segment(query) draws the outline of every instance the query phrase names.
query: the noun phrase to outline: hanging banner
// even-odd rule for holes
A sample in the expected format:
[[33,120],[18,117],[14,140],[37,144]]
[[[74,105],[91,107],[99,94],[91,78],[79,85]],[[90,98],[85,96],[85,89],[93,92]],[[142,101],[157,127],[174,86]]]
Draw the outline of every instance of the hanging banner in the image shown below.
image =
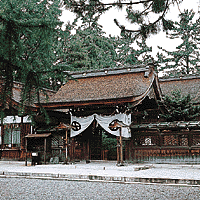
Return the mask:
[[[87,117],[82,118],[73,116],[71,116],[71,124],[73,127],[71,130],[71,132],[70,136],[73,137],[79,134],[89,127],[89,125],[93,122],[94,118],[100,126],[109,133],[116,136],[120,136],[120,128],[113,129],[109,127],[115,122],[120,122],[124,124],[125,126],[129,126],[131,123],[131,114],[128,115],[124,114],[118,114],[111,116],[103,116],[95,114],[92,115]],[[131,137],[131,132],[129,127],[121,127],[121,135],[126,138]]]
[[[96,115],[96,119],[100,126],[105,130],[111,134],[116,136],[120,136],[120,130],[119,128],[115,129],[117,130],[109,128],[110,125],[114,123],[112,122],[123,122],[123,124],[129,126],[131,123],[131,113],[130,115],[122,114],[115,114],[117,115],[109,116],[104,116]],[[130,128],[128,127],[122,127],[121,130],[121,135],[126,138],[131,137]]]
[[70,138],[71,137],[73,137],[78,135],[86,129],[87,129],[94,119],[94,118],[93,114],[92,116],[90,116],[82,118],[74,116],[71,116],[71,124],[73,127],[71,130]]

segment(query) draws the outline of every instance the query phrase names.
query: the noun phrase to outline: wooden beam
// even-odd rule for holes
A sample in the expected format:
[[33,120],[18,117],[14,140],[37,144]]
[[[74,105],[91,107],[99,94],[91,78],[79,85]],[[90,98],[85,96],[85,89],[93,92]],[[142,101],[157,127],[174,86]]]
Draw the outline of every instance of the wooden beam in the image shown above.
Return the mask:
[[[68,102],[52,103],[45,103],[44,102],[43,107],[48,108],[57,108],[74,107],[86,106],[97,105],[111,105],[115,104],[130,103],[134,102],[134,97],[130,97],[126,98],[119,99],[105,100],[99,100],[83,102]],[[36,105],[35,103],[36,107],[38,107],[37,103]]]

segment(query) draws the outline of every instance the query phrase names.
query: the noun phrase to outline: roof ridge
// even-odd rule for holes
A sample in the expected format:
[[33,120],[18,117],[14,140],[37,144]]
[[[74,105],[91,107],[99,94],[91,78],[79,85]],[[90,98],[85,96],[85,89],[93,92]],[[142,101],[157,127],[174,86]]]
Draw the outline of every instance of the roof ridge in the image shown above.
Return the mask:
[[148,66],[141,65],[139,66],[134,66],[115,68],[108,68],[97,70],[80,71],[78,72],[69,72],[69,75],[71,75],[73,79],[74,78],[84,78],[93,77],[104,76],[113,75],[122,74],[133,73],[137,73],[142,72],[149,71],[150,67],[152,68],[153,67],[152,65]]
[[179,77],[170,78],[172,77],[168,78],[165,78],[159,77],[159,81],[163,82],[172,81],[176,81],[187,80],[196,79],[200,79],[200,75],[193,75],[189,76],[185,76]]

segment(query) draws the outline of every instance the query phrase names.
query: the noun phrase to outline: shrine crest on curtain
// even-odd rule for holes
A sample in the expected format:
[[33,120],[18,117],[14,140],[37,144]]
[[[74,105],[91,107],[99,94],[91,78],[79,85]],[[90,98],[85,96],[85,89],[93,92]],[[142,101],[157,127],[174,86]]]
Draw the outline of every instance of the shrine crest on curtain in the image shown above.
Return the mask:
[[[93,115],[85,117],[78,117],[71,115],[71,124],[73,127],[71,130],[70,137],[73,137],[78,135],[88,128],[92,122],[96,119],[97,123],[105,130],[109,133],[116,136],[120,136],[120,130],[118,129],[115,130],[110,128],[109,126],[115,121],[119,121],[128,126],[131,124],[131,114],[128,115],[124,114],[118,114],[110,116],[104,116],[96,114],[93,114]],[[122,127],[121,130],[121,134],[122,136],[127,138],[131,137],[131,132],[129,127]]]

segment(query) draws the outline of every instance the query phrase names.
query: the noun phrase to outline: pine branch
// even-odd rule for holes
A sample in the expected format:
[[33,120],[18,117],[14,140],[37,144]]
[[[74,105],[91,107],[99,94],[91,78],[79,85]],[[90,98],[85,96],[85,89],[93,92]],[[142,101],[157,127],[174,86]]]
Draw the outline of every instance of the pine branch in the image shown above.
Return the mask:
[[154,1],[152,0],[144,0],[142,1],[134,2],[130,1],[132,2],[128,2],[124,3],[126,2],[121,2],[107,3],[103,3],[87,4],[81,4],[83,3],[78,4],[76,1],[76,4],[73,0],[72,3],[69,4],[72,6],[84,8],[85,7],[103,6],[118,6],[129,5],[133,5],[144,4]]

